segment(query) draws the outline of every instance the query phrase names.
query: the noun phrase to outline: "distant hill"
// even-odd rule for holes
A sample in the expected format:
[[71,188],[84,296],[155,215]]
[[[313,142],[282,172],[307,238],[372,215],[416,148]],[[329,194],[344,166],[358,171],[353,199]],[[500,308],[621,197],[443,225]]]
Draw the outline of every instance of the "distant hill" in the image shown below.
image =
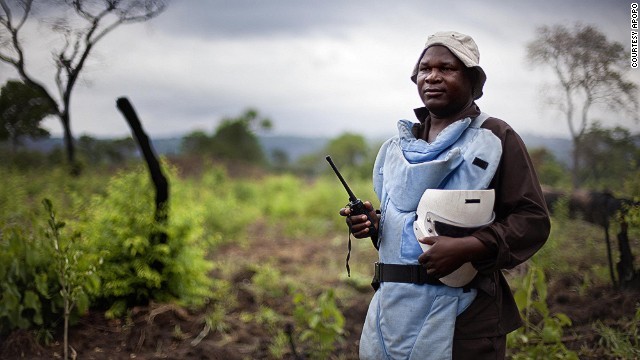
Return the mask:
[[307,137],[285,136],[260,136],[259,140],[267,156],[271,157],[274,151],[279,150],[284,151],[288,156],[290,161],[294,162],[303,156],[319,152],[323,149],[330,140],[329,138],[317,137],[313,138]]
[[[318,152],[322,150],[331,139],[326,137],[304,137],[289,135],[261,135],[259,140],[263,147],[266,155],[271,158],[275,150],[280,150],[284,152],[288,155],[290,161],[294,162],[302,156]],[[542,148],[548,149],[556,158],[559,161],[566,164],[570,164],[572,146],[571,141],[567,138],[556,138],[527,134],[522,134],[523,140],[529,149]],[[174,155],[180,153],[181,137],[175,136],[176,137],[158,138],[152,138],[152,143],[157,153],[164,155]],[[51,152],[54,148],[63,146],[63,142],[61,138],[50,138],[35,141],[31,140],[24,141],[24,145],[30,149],[43,152]],[[379,143],[378,139],[370,141],[373,143]]]
[[152,144],[155,150],[158,154],[169,155],[176,155],[180,153],[180,149],[182,138],[180,137],[172,137],[168,138],[163,138],[151,139]]
[[[329,138],[317,137],[313,138],[282,135],[265,135],[258,137],[266,156],[271,158],[274,151],[279,150],[285,152],[288,156],[290,161],[294,162],[302,156],[314,153],[320,151],[330,140]],[[158,154],[179,154],[182,138],[178,137],[173,137],[169,138],[162,138],[152,139],[154,148]]]
[[551,137],[547,137],[529,134],[522,134],[521,136],[527,147],[530,150],[538,148],[546,148],[551,152],[558,161],[566,165],[571,164],[571,155],[573,147],[571,140],[567,138]]

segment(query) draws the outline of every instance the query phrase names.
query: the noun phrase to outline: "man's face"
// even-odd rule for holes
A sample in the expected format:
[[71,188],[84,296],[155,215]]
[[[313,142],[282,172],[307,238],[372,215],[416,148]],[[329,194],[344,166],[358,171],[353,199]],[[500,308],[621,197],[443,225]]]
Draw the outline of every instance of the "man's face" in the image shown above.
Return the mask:
[[441,117],[444,117],[456,114],[462,110],[473,101],[472,89],[471,72],[450,50],[443,46],[434,45],[428,48],[425,52],[419,64],[417,77],[416,81],[419,94],[423,102],[430,112]]

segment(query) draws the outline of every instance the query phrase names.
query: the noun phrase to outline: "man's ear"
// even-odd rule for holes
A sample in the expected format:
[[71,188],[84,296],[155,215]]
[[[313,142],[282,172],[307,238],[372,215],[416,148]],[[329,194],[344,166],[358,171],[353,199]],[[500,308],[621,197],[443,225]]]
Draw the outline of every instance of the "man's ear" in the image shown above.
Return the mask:
[[470,82],[471,86],[470,88],[471,90],[472,98],[475,91],[475,85],[477,82],[479,74],[475,68],[466,68],[466,70],[465,74]]

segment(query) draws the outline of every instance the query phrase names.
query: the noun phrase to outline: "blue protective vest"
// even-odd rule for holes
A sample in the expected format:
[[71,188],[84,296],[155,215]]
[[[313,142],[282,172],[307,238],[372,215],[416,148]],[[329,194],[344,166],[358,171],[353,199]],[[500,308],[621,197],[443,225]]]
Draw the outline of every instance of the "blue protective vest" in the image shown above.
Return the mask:
[[[413,122],[401,119],[398,123],[399,134],[385,142],[378,153],[373,172],[374,189],[381,203],[381,218],[379,230],[379,259],[381,263],[402,264],[418,264],[418,258],[422,251],[413,231],[413,223],[420,198],[426,189],[478,190],[487,188],[494,175],[502,153],[501,141],[489,130],[480,128],[481,123],[489,116],[483,113],[474,119],[466,118],[452,123],[442,131],[431,144],[412,135]],[[383,282],[372,298],[364,325],[360,343],[360,359],[450,359],[456,317],[470,305],[477,293],[476,289],[466,290],[440,285]]]

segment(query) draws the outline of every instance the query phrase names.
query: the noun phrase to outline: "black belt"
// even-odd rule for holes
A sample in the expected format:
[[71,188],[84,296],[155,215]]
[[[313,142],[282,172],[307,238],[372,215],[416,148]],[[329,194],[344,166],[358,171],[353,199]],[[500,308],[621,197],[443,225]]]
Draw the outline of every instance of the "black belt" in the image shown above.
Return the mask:
[[421,265],[412,265],[388,264],[376,262],[373,280],[371,285],[376,290],[378,289],[381,282],[389,282],[408,283],[419,284],[444,285],[439,279],[427,274],[426,268]]

